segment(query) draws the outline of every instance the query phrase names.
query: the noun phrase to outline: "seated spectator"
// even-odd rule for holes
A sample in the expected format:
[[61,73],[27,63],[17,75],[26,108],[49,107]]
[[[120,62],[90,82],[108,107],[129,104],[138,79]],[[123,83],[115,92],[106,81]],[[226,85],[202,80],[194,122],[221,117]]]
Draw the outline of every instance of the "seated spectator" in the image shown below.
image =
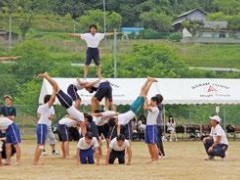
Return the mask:
[[170,115],[167,123],[167,131],[170,135],[169,141],[173,141],[173,137],[174,138],[176,142],[177,140],[176,127],[176,123],[172,115]]

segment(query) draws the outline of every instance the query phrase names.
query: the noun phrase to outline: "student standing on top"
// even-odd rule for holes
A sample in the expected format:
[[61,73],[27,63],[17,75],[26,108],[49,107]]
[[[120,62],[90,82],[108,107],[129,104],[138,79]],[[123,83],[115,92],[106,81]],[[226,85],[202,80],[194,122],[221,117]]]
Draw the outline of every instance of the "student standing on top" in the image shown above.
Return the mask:
[[100,79],[102,77],[101,72],[100,54],[98,48],[101,41],[107,36],[109,36],[113,34],[114,33],[98,33],[97,30],[97,26],[93,24],[89,26],[89,33],[79,34],[73,33],[75,34],[70,34],[70,36],[75,37],[79,37],[86,42],[88,49],[87,47],[86,55],[86,59],[84,69],[84,78],[87,78],[88,73],[89,69],[89,66],[93,60],[96,66],[96,69],[97,75]]

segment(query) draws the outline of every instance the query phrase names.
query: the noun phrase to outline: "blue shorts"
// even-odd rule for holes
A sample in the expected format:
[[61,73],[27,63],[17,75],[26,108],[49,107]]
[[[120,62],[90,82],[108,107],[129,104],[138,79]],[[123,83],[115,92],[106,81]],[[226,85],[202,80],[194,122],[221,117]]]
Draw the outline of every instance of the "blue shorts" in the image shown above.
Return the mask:
[[86,52],[86,58],[85,65],[87,65],[87,66],[91,64],[92,60],[94,60],[95,65],[98,65],[96,66],[100,65],[100,60],[99,49],[97,48],[88,48]]
[[96,94],[94,95],[97,99],[99,102],[105,97],[106,98],[111,102],[112,102],[112,88],[110,84],[110,82],[106,82],[108,81],[100,83],[99,88],[97,90]]
[[44,145],[46,141],[47,131],[47,125],[45,124],[38,124],[36,129],[37,139],[37,144],[40,145]]
[[71,97],[70,97],[65,93],[61,90],[56,94],[56,95],[61,105],[67,109],[71,107],[73,103],[73,101]]
[[79,99],[81,100],[81,99],[78,93],[76,92],[78,91],[75,85],[72,84],[68,86],[67,92],[70,97],[71,97],[73,101],[75,101]]
[[131,104],[130,108],[136,115],[140,112],[144,104],[144,97],[140,96]]
[[62,143],[63,142],[69,141],[69,134],[68,127],[64,124],[58,124],[58,129],[59,139]]
[[20,132],[19,128],[15,122],[13,122],[8,128],[6,131],[6,143],[12,144],[14,145],[19,144],[21,143],[21,139]]
[[158,142],[158,133],[157,126],[155,125],[147,125],[146,127],[145,138],[145,142],[148,144],[157,144]]
[[80,150],[80,160],[81,164],[94,164],[94,150],[92,147],[86,150]]

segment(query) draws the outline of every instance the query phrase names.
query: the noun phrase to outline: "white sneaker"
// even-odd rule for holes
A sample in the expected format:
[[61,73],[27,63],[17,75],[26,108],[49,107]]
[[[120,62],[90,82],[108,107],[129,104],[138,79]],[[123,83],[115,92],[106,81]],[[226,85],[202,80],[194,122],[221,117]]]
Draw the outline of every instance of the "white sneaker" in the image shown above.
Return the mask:
[[48,156],[47,152],[45,151],[43,151],[42,155],[44,156]]
[[51,155],[56,156],[60,156],[60,153],[57,151],[51,153],[53,154]]

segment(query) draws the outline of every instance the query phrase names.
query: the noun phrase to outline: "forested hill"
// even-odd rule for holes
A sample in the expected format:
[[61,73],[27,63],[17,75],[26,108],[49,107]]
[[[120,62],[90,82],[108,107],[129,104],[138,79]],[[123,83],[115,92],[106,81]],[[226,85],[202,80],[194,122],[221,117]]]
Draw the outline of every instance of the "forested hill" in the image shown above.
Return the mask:
[[[223,19],[230,18],[233,16],[239,15],[240,9],[240,0],[105,0],[106,4],[106,10],[110,12],[116,12],[122,16],[122,26],[133,26],[140,25],[145,18],[150,18],[154,21],[159,17],[159,13],[165,15],[160,17],[166,21],[172,21],[170,20],[183,12],[197,8],[199,8],[207,12],[215,14],[214,18],[218,18]],[[103,0],[37,0],[0,0],[0,11],[5,12],[13,12],[18,11],[21,9],[26,9],[28,12],[47,13],[45,12],[52,13],[64,16],[70,14],[73,19],[76,19],[85,14],[90,10],[97,9],[103,9]]]

